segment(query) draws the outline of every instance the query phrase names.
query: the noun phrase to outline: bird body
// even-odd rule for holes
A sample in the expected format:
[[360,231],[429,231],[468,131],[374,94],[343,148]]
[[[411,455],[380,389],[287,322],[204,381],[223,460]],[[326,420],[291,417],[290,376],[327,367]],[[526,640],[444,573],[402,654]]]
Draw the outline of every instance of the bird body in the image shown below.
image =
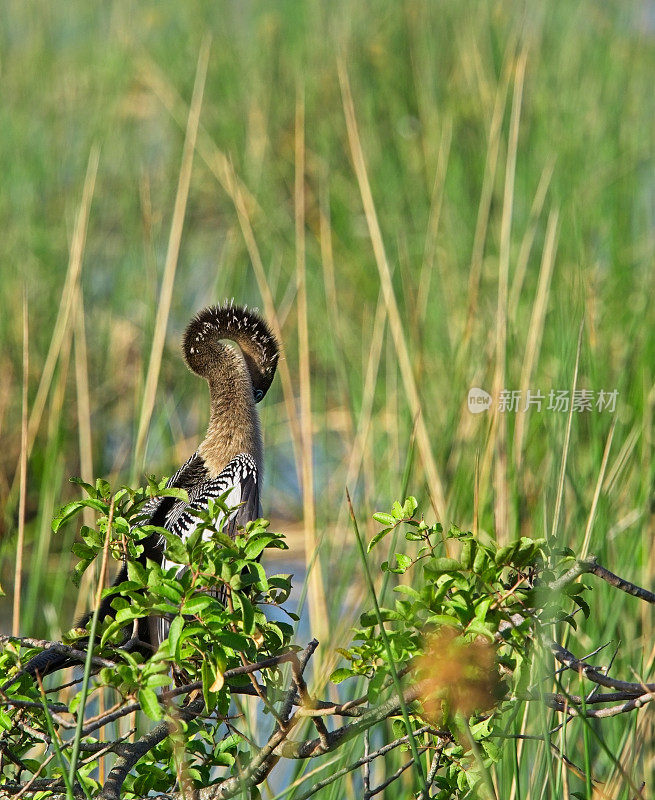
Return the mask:
[[[224,531],[234,539],[238,527],[260,517],[260,486],[262,471],[262,439],[256,403],[264,397],[274,377],[278,359],[278,343],[265,321],[254,311],[231,303],[204,309],[190,321],[183,338],[183,352],[188,368],[208,382],[210,397],[210,418],[206,436],[196,451],[167,482],[167,487],[186,489],[189,502],[173,497],[155,497],[144,506],[140,524],[162,527],[186,539],[199,522],[193,512],[208,510],[209,502],[229,492],[226,499],[228,507],[238,506],[224,526]],[[144,652],[155,650],[166,634],[167,627],[161,619],[139,621],[136,646]],[[31,660],[25,668],[28,673],[45,675],[71,665],[66,656],[46,650]],[[167,568],[171,566],[164,556],[164,538],[157,534],[153,534],[143,541],[144,549],[139,559],[144,566],[149,559]],[[103,599],[99,612],[99,621],[113,615],[110,596]],[[127,580],[127,568],[124,564],[113,585]],[[239,346],[239,351],[225,342],[229,338]],[[89,613],[78,624],[84,627],[90,618]]]

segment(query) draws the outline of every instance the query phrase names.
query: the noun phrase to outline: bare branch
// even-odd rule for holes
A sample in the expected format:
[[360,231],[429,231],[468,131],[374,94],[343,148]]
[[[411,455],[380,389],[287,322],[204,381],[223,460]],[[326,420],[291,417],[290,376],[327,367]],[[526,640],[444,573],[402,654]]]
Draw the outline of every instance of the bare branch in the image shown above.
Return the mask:
[[[413,758],[410,758],[407,762],[400,767],[386,780],[381,784],[368,792],[368,797],[371,798],[378,794],[401,776],[403,772],[415,763]],[[418,749],[418,754],[421,755],[428,750],[428,747],[422,747]],[[427,782],[426,784],[426,790],[428,787]]]
[[[87,654],[86,650],[80,650],[62,643],[26,637],[15,637],[8,635],[0,635],[0,645],[4,645],[12,642],[19,642],[23,645],[29,647],[42,648],[42,652],[51,652],[65,655],[72,661],[82,663],[86,662]],[[0,692],[4,692],[25,674],[28,674],[26,669],[23,668],[5,682],[0,688]],[[101,667],[116,668],[116,662],[106,659],[94,656],[91,661],[94,666]]]
[[619,705],[601,709],[586,709],[584,712],[582,708],[572,704],[573,698],[567,703],[560,700],[554,695],[548,695],[544,696],[543,701],[551,708],[560,712],[566,713],[570,716],[581,716],[598,719],[611,717],[638,709],[655,699],[655,693],[647,693]]
[[576,561],[572,568],[549,586],[554,591],[560,591],[583,574],[593,574],[622,591],[632,595],[651,604],[655,604],[655,593],[641,587],[616,575],[600,565],[595,557],[591,556],[587,559]]
[[655,692],[655,683],[636,683],[623,681],[606,676],[597,669],[575,658],[576,657],[562,646],[555,642],[550,642],[550,648],[556,659],[573,671],[577,672],[581,672],[592,682],[605,687],[627,692],[633,695],[643,695],[647,693]]

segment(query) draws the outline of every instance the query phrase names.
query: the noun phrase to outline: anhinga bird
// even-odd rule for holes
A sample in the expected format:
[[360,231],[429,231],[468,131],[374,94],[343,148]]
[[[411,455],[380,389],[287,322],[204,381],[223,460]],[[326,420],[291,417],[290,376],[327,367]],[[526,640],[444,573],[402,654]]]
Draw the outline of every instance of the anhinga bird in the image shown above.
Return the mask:
[[[197,522],[193,510],[207,510],[209,501],[229,492],[226,502],[229,507],[240,506],[232,514],[224,530],[234,538],[238,527],[260,517],[260,486],[262,470],[262,440],[256,404],[266,395],[275,374],[279,352],[277,340],[266,323],[255,311],[231,304],[206,308],[190,321],[183,338],[183,351],[188,368],[208,382],[210,395],[210,420],[206,436],[196,451],[170,479],[166,486],[186,489],[189,502],[170,497],[155,498],[145,505],[141,525],[157,525],[186,538],[195,529]],[[159,619],[139,620],[136,643],[145,652],[155,650],[166,633],[166,623]],[[73,664],[65,655],[45,650],[30,661],[24,670],[30,674],[46,675]],[[154,534],[144,541],[144,550],[139,559],[145,566],[147,559],[162,564],[164,545],[162,537]],[[110,596],[103,599],[99,613],[99,621],[113,615]],[[123,565],[113,585],[127,580],[127,566]],[[90,618],[90,613],[79,622],[80,627],[85,626]],[[236,343],[240,351],[225,342],[226,338]]]

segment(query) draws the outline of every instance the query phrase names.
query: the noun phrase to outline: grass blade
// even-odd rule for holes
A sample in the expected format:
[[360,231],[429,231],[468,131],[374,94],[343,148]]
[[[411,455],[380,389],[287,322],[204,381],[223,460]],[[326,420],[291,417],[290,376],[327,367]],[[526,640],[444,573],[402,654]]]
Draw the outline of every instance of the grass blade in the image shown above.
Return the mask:
[[84,712],[88,695],[88,691],[93,654],[93,647],[97,629],[103,589],[106,583],[108,556],[114,509],[113,497],[109,509],[107,525],[107,530],[101,565],[100,575],[97,587],[93,614],[91,618],[82,686],[80,701],[77,710],[77,724],[72,745],[72,752],[68,776],[70,784],[74,783],[84,723]]
[[431,448],[429,435],[424,417],[398,307],[391,280],[391,275],[371,190],[358,131],[353,101],[348,77],[344,62],[339,59],[338,68],[342,99],[351,153],[373,247],[386,305],[388,317],[405,389],[413,418],[417,419],[417,446],[426,474],[430,499],[437,518],[444,521],[446,508],[445,497],[442,483]]
[[146,438],[154,407],[169,314],[185,216],[190,184],[196,140],[197,136],[210,50],[210,37],[205,37],[199,52],[194,86],[187,124],[178,183],[165,263],[146,378],[134,452],[132,484],[144,463]]
[[407,705],[404,701],[402,687],[380,610],[373,582],[368,566],[364,544],[361,537],[348,490],[346,487],[346,495],[359,552],[361,558],[364,575],[367,586],[374,608],[386,653],[391,674],[401,707],[401,711],[409,739],[410,748],[426,798],[428,790],[422,763],[419,757],[417,745],[413,733]]
[[23,295],[23,357],[21,435],[21,445],[19,475],[19,498],[18,527],[14,587],[14,598],[12,624],[12,634],[18,637],[20,626],[20,612],[25,518],[27,483],[28,427],[28,396],[27,392],[29,372],[29,327],[27,294],[24,286]]
[[303,516],[306,566],[309,583],[309,606],[312,632],[319,640],[324,639],[328,619],[320,556],[316,540],[316,514],[314,492],[314,471],[313,466],[311,388],[307,301],[307,282],[305,258],[305,198],[304,194],[305,164],[304,105],[303,89],[299,87],[296,105],[295,134],[295,229],[296,251],[296,275],[298,314],[299,368],[300,382],[300,409]]

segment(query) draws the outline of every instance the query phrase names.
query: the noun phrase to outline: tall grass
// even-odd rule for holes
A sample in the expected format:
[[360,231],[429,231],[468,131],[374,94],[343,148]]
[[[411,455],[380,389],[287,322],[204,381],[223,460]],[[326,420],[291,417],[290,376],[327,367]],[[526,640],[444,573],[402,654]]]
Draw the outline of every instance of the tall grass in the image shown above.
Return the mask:
[[[3,588],[11,597],[17,559],[21,574],[19,629],[25,634],[54,636],[71,623],[75,593],[67,577],[69,542],[50,537],[50,512],[74,493],[66,477],[96,472],[120,483],[149,472],[166,474],[191,453],[207,421],[206,396],[179,356],[179,336],[191,312],[228,296],[261,307],[285,347],[279,377],[262,407],[266,444],[265,511],[282,530],[297,528],[293,552],[313,568],[309,602],[314,629],[322,622],[321,682],[325,680],[366,592],[345,505],[346,483],[361,521],[398,498],[405,465],[410,463],[409,485],[427,516],[494,533],[503,540],[555,531],[563,545],[595,553],[612,569],[646,585],[653,580],[652,512],[655,333],[653,76],[655,47],[647,3],[553,2],[545,10],[528,3],[280,4],[179,4],[90,6],[76,0],[37,11],[10,1],[0,27],[3,57],[0,122],[2,252],[0,409]],[[577,769],[588,763],[609,797],[632,798],[630,783],[652,778],[653,719],[646,710],[587,729],[575,722],[550,739]],[[542,738],[510,741],[493,777],[497,797],[568,797],[589,787],[542,737],[558,720],[526,711],[508,731]],[[652,678],[655,651],[649,614],[599,585],[592,594],[592,617],[568,643],[579,654],[620,639],[613,670]],[[465,399],[471,388],[620,390],[617,412],[469,414]],[[349,776],[325,789],[325,797],[359,796],[358,777]],[[29,358],[23,399],[23,285],[28,288]],[[362,755],[352,743],[330,762],[337,771]],[[305,764],[294,774],[301,792],[317,764]],[[407,459],[414,430],[417,459]]]

